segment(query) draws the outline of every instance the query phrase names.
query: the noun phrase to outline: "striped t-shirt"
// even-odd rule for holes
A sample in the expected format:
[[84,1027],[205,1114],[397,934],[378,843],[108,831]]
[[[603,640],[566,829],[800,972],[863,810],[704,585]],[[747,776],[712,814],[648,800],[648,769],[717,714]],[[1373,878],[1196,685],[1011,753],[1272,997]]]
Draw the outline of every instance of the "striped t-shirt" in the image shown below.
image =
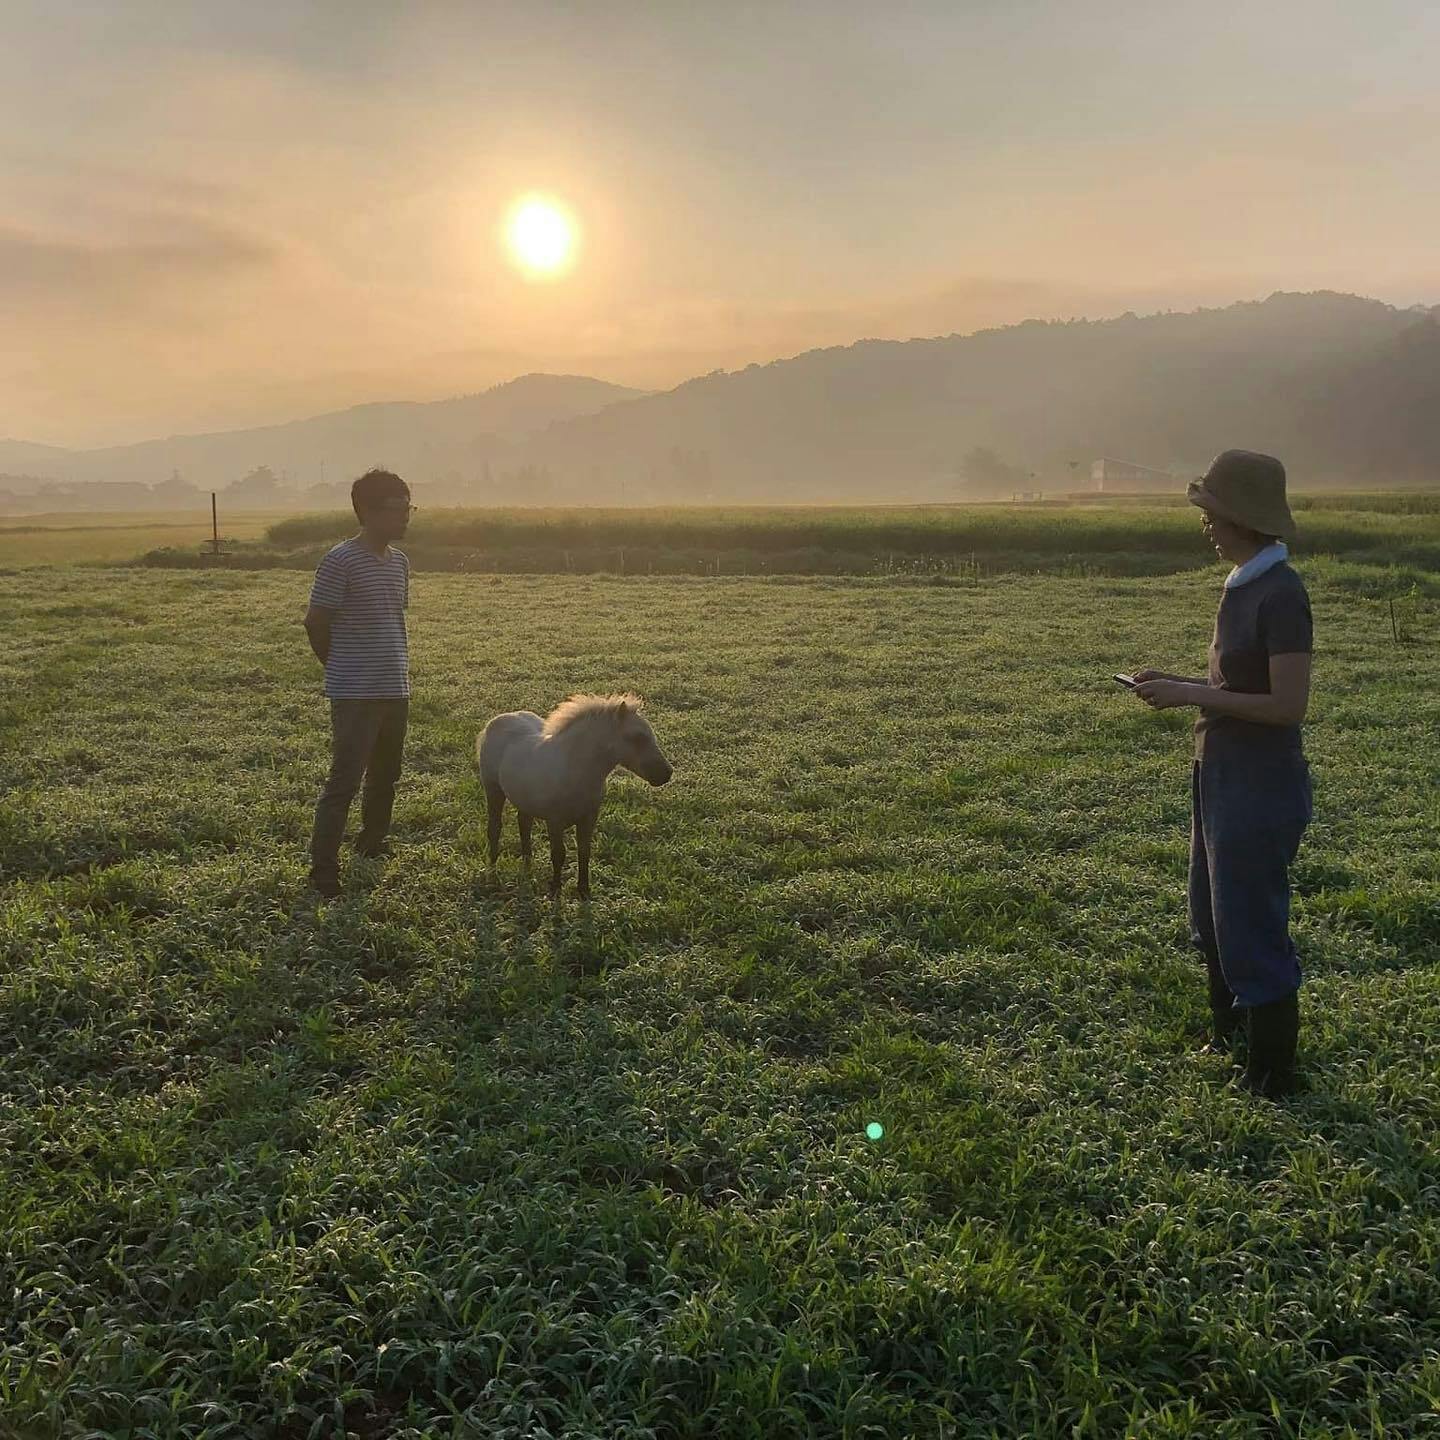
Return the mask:
[[334,611],[328,657],[325,666],[325,695],[332,699],[409,698],[410,691],[405,610],[408,604],[409,563],[404,553],[392,546],[380,557],[354,537],[334,546],[318,565],[309,604]]

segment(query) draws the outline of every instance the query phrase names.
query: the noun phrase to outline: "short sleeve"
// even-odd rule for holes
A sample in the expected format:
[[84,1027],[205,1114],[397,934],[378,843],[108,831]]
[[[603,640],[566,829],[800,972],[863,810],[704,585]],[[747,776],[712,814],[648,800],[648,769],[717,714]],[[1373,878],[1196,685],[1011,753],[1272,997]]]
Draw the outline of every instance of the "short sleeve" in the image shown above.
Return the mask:
[[405,558],[403,576],[403,590],[402,607],[408,609],[409,604],[410,586],[410,568],[407,556]]
[[1303,586],[1296,585],[1268,595],[1261,603],[1259,615],[1259,635],[1265,651],[1269,655],[1313,653],[1313,624],[1310,603]]
[[346,588],[346,565],[343,557],[333,550],[322,559],[316,573],[310,596],[310,604],[321,608],[339,609],[343,604]]

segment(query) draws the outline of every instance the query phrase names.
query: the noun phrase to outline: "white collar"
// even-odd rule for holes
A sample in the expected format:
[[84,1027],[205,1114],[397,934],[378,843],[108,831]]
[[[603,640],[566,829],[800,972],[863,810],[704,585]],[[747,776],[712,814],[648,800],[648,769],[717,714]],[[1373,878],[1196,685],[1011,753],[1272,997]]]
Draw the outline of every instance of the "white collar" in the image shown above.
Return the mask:
[[1263,548],[1242,565],[1235,567],[1225,579],[1224,588],[1228,590],[1237,588],[1248,583],[1277,565],[1287,560],[1288,550],[1285,544],[1277,541]]

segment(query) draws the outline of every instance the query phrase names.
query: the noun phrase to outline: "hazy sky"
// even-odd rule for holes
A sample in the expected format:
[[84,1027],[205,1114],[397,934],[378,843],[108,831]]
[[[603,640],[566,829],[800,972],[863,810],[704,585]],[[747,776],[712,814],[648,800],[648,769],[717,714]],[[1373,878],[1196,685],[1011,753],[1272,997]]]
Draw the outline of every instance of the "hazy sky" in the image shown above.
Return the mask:
[[[282,419],[371,398],[426,398],[478,389],[529,369],[573,370],[645,386],[869,335],[938,334],[1017,319],[1212,304],[1285,289],[1344,288],[1406,304],[1440,302],[1440,106],[1435,81],[1440,9],[1432,0],[1191,0],[810,2],[371,0],[0,0],[0,436],[79,445]],[[583,227],[578,263],[565,279],[535,284],[514,269],[497,237],[506,205],[531,189],[562,197]]]

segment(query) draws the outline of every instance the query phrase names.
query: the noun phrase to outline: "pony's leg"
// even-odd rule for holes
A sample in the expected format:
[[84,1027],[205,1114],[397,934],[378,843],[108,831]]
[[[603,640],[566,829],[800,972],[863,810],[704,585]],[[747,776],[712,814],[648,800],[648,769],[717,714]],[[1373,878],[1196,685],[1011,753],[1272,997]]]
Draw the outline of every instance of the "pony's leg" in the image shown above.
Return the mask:
[[498,786],[486,787],[488,818],[488,841],[489,863],[492,868],[497,864],[501,841],[503,812],[506,801],[503,789]]
[[564,828],[557,824],[547,823],[550,845],[552,867],[551,892],[558,894],[562,887],[566,856],[565,835]]
[[527,866],[531,861],[533,853],[532,840],[533,817],[525,812],[518,813],[522,860]]
[[582,818],[577,822],[578,883],[577,890],[581,898],[588,899],[590,895],[589,870],[592,838],[597,816],[591,815]]

